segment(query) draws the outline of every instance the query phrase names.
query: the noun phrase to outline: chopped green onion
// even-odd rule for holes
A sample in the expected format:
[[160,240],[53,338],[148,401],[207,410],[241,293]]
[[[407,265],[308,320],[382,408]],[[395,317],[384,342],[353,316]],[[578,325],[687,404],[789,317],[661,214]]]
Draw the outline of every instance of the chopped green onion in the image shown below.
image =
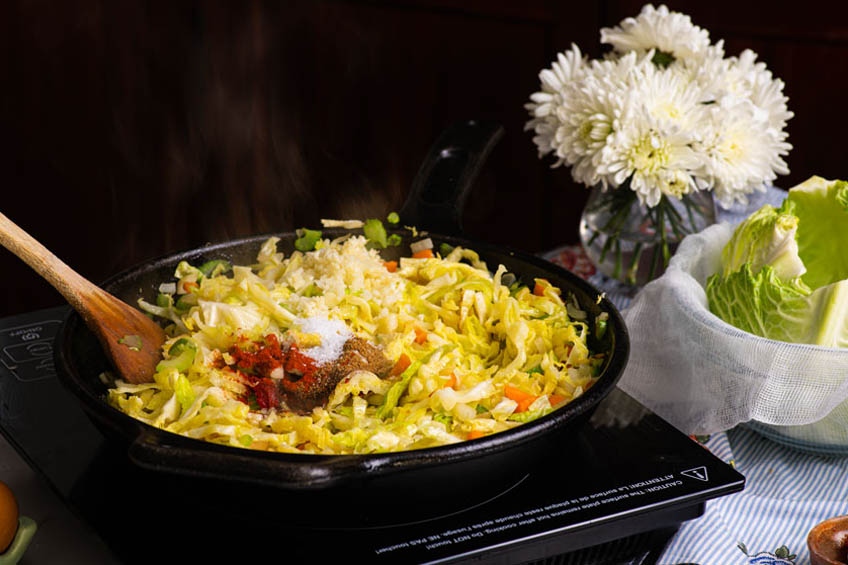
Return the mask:
[[[173,276],[178,279],[185,279],[195,281],[202,276],[202,273],[195,267],[191,265],[186,261],[180,261]],[[197,278],[190,278],[193,276]]]
[[306,297],[310,297],[321,296],[323,295],[323,290],[319,287],[316,284],[312,283],[303,291],[302,295]]
[[175,305],[176,310],[181,312],[188,311],[192,307],[197,305],[197,294],[187,294],[180,297]]
[[224,260],[212,260],[205,263],[199,267],[200,272],[206,277],[213,277],[227,272],[231,270],[231,266],[230,263]]
[[158,293],[156,300],[156,305],[162,308],[169,308],[173,306],[173,298],[170,294]]
[[485,413],[489,411],[486,407],[481,404],[477,404],[475,408],[477,414],[481,414]]
[[169,355],[173,356],[178,355],[187,350],[196,351],[197,347],[195,343],[191,340],[187,338],[181,338],[174,342],[168,351]]
[[381,248],[385,248],[388,244],[387,235],[386,231],[381,221],[377,219],[367,219],[363,227],[365,235],[368,240]]
[[396,234],[391,234],[390,236],[389,234],[387,241],[388,245],[393,246],[399,246],[402,242],[402,238],[400,235]]
[[392,212],[388,215],[387,219],[388,223],[393,224],[398,224],[400,219],[398,214],[396,212]]
[[351,417],[353,416],[353,410],[352,406],[346,406],[342,405],[335,408],[334,410],[335,412],[344,416]]
[[437,422],[443,423],[448,431],[451,431],[453,424],[453,417],[447,413],[441,412],[433,416],[433,420]]
[[602,319],[601,317],[597,317],[595,321],[595,334],[597,339],[602,339],[605,335],[608,323],[606,319]]
[[180,372],[185,372],[190,368],[194,361],[197,351],[197,347],[194,342],[186,338],[181,338],[171,346],[168,352],[172,357],[166,360],[160,361],[156,367],[156,372],[161,372],[165,370],[173,368]]
[[532,374],[536,373],[537,374],[543,374],[544,372],[540,365],[537,365],[527,371],[527,374]]
[[446,243],[441,243],[439,248],[439,252],[442,257],[445,257],[451,253],[454,249],[454,247]]
[[312,251],[315,247],[316,244],[320,239],[323,233],[319,230],[312,230],[305,228],[303,228],[296,231],[296,232],[299,237],[295,241],[295,248],[302,252]]
[[118,340],[118,343],[124,345],[133,351],[141,351],[143,344],[142,339],[137,335],[125,335],[124,337]]
[[253,440],[252,436],[246,434],[239,437],[238,440],[244,447],[248,447],[252,444]]
[[515,284],[510,285],[509,289],[510,291],[510,296],[515,297],[523,288],[527,288],[526,285],[523,285],[518,282],[513,283]]

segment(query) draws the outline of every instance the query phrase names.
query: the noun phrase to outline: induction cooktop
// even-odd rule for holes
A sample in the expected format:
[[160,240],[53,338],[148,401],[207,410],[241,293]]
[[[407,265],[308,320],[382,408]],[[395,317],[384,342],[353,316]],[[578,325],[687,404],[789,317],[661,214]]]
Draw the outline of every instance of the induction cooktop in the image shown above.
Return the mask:
[[369,507],[351,508],[344,497],[319,501],[328,521],[300,525],[283,492],[218,481],[191,479],[140,469],[129,461],[123,448],[107,440],[90,422],[75,398],[61,386],[53,366],[53,340],[68,309],[61,307],[0,319],[0,432],[73,511],[97,533],[120,561],[131,563],[168,562],[210,562],[266,556],[285,561],[389,563],[543,563],[553,565],[646,565],[654,562],[681,522],[699,517],[707,500],[741,490],[745,480],[739,473],[617,388],[599,406],[589,421],[559,443],[541,462],[496,491],[477,492],[473,476],[455,478],[468,483],[467,499],[442,501],[436,488],[426,509],[406,501],[422,499],[398,491],[396,500],[374,504],[375,520],[368,520]]

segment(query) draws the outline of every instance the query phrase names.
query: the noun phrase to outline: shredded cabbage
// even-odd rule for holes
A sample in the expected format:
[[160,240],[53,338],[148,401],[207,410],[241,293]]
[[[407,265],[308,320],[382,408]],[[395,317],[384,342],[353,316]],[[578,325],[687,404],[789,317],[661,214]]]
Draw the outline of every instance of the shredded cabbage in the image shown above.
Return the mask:
[[[457,247],[441,258],[402,258],[392,273],[363,235],[317,241],[314,250],[283,255],[277,251],[277,238],[270,238],[261,248],[255,265],[212,270],[208,277],[186,262],[178,265],[173,286],[168,281],[159,288],[183,295],[178,299],[168,294],[155,305],[139,300],[140,308],[170,322],[162,361],[152,383],[136,384],[115,380],[107,395],[111,405],[146,423],[181,435],[242,448],[297,453],[342,454],[416,449],[442,445],[507,430],[544,415],[581,395],[595,383],[604,356],[590,352],[587,341],[593,321],[576,303],[545,280],[537,279],[534,291],[522,285],[500,265],[492,275],[474,251]],[[231,369],[230,347],[273,336],[309,347],[317,346],[323,337],[300,330],[302,320],[342,321],[351,333],[378,347],[390,362],[397,364],[405,357],[408,365],[381,377],[367,370],[356,370],[340,381],[324,403],[307,412],[290,411],[284,401],[279,408],[258,407],[245,376]],[[520,390],[523,398],[509,398],[508,391]],[[186,342],[195,347],[187,355]]]

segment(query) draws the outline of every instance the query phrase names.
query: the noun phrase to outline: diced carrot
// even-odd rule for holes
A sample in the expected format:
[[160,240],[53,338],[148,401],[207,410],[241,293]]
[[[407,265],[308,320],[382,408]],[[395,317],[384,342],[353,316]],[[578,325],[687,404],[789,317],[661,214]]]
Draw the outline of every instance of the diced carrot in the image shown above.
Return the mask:
[[549,397],[549,402],[551,406],[555,406],[565,401],[566,399],[567,398],[563,395],[557,394],[550,394]]
[[532,395],[523,391],[516,387],[509,385],[505,385],[504,390],[504,396],[514,401],[519,402],[524,399],[528,397],[532,397]]
[[479,430],[473,430],[468,433],[467,438],[469,440],[477,439],[486,435],[488,435],[484,432]]
[[188,281],[183,283],[183,288],[186,293],[191,293],[194,289],[199,288],[199,287],[198,283],[190,281]]
[[386,269],[390,272],[396,272],[398,266],[398,262],[396,261],[387,261],[383,263]]
[[414,341],[418,344],[425,344],[428,340],[428,333],[421,329],[416,326],[414,329],[416,336]]
[[536,281],[533,292],[534,295],[539,296],[544,296],[545,288],[539,281]]
[[434,256],[432,249],[424,249],[413,254],[412,257],[413,258],[419,259],[424,258],[433,258]]
[[516,408],[516,412],[525,412],[529,407],[538,397],[523,391],[515,387],[508,385],[504,386],[504,396],[518,403],[518,407]]
[[518,405],[515,412],[519,413],[527,411],[529,408],[538,397],[530,397],[518,402]]
[[454,373],[451,373],[445,385],[447,387],[453,388],[455,389],[457,385],[457,379]]
[[397,376],[404,372],[411,364],[411,359],[407,355],[402,353],[395,365],[391,371],[389,376]]

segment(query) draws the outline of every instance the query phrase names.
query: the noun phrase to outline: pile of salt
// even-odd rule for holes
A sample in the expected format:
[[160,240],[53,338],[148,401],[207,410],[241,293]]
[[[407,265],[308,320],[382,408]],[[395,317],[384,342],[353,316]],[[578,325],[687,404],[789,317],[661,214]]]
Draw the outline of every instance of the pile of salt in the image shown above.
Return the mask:
[[302,353],[311,358],[319,365],[335,361],[342,354],[344,343],[354,336],[342,320],[331,320],[319,317],[310,317],[299,321],[301,333],[318,334],[321,340],[321,345],[305,349]]

